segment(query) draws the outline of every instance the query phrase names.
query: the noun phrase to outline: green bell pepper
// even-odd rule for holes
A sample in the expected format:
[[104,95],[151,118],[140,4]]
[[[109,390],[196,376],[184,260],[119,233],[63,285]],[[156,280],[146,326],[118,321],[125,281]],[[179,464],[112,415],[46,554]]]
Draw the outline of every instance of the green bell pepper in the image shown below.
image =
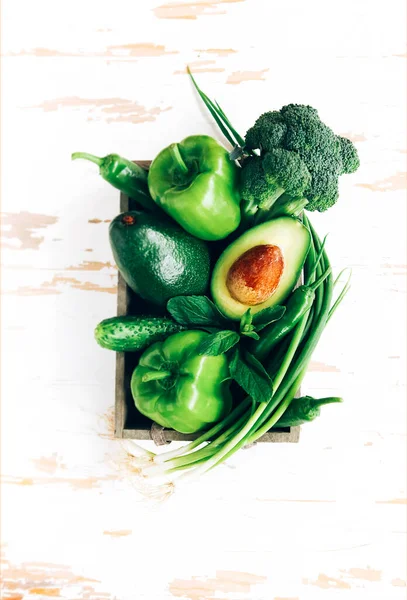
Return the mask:
[[168,337],[164,342],[156,342],[143,353],[132,375],[131,388],[136,407],[142,414],[164,427],[174,429],[182,433],[194,433],[223,418],[230,412],[232,400],[229,388],[229,374],[228,361],[225,355],[212,356],[198,355],[196,351],[199,345],[209,334],[205,332],[193,330],[177,333]]
[[186,138],[179,143],[175,143],[162,150],[152,162],[148,176],[149,191],[154,201],[186,230],[193,235],[204,240],[213,241],[225,238],[237,228],[240,222],[240,197],[238,189],[238,169],[234,162],[230,160],[228,153],[215,139],[205,135],[194,135]]

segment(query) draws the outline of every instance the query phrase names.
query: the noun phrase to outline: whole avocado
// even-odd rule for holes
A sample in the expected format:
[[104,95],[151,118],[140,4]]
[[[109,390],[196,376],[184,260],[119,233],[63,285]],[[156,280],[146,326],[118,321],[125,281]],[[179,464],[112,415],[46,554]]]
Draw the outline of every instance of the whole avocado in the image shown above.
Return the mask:
[[137,211],[130,211],[118,215],[111,223],[109,229],[110,243],[116,264],[125,281],[134,292],[147,301],[163,307],[171,297],[181,295],[199,295],[204,293],[208,287],[210,272],[210,258],[208,248],[204,241],[195,238],[169,218]]

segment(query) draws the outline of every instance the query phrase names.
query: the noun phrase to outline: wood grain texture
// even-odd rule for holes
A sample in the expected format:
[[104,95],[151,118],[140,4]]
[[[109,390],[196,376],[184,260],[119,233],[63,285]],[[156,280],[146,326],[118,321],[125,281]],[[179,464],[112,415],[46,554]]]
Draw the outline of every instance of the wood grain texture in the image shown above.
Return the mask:
[[[406,289],[405,2],[392,0],[387,7],[366,0],[326,3],[321,0],[274,2],[255,0],[156,0],[111,2],[72,0],[3,0],[2,5],[2,404],[2,596],[8,600],[68,599],[73,600],[168,600],[182,597],[204,600],[405,600],[406,591],[406,344]],[[203,89],[218,101],[242,135],[260,113],[293,102],[314,104],[327,124],[356,143],[362,162],[359,172],[341,179],[339,204],[327,213],[311,215],[319,234],[329,233],[328,248],[335,274],[347,265],[353,268],[352,290],[324,334],[304,383],[305,394],[344,396],[341,407],[326,406],[319,420],[302,429],[300,444],[259,444],[236,455],[201,481],[181,488],[153,484],[141,477],[136,448],[127,440],[114,440],[115,355],[97,347],[92,336],[96,323],[116,313],[117,272],[108,242],[108,228],[117,211],[117,192],[98,177],[95,165],[69,159],[73,151],[153,157],[163,146],[197,132],[215,136],[224,143],[185,76],[185,65],[191,64]]]

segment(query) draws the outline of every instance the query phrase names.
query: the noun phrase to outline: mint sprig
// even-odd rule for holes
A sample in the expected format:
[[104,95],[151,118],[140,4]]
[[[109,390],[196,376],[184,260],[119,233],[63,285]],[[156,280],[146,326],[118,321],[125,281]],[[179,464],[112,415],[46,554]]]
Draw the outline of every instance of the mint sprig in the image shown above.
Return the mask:
[[273,393],[273,385],[270,377],[262,365],[253,355],[239,348],[234,350],[229,366],[231,376],[238,384],[252,399],[256,403],[266,403],[270,401]]
[[178,323],[185,326],[193,326],[201,328],[211,328],[226,329],[229,322],[220,312],[212,301],[207,296],[177,296],[169,300],[167,304],[167,310]]

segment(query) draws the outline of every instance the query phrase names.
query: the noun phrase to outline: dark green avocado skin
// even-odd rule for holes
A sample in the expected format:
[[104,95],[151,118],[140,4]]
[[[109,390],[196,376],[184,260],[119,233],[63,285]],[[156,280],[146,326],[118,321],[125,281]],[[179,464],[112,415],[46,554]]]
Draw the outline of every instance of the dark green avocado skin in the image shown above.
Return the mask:
[[165,306],[170,298],[180,295],[201,295],[207,290],[210,273],[210,260],[208,248],[205,242],[194,237],[169,218],[135,211],[130,211],[119,215],[111,222],[109,229],[110,242],[116,264],[128,286],[137,294],[144,299],[159,306]]

